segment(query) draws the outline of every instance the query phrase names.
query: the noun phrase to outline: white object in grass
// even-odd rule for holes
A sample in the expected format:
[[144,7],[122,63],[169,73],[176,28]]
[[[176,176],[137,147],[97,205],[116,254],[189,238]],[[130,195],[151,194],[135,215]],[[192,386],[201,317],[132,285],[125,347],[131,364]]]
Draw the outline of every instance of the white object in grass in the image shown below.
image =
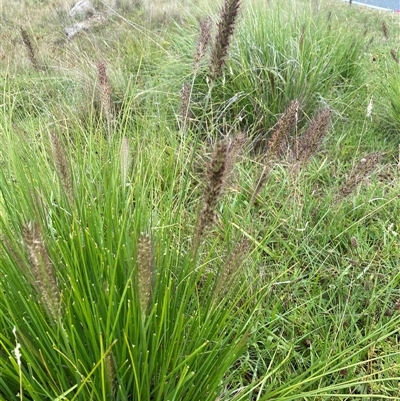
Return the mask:
[[373,98],[371,97],[369,101],[369,103],[367,107],[367,111],[366,116],[367,118],[371,118],[372,119],[373,102]]
[[74,18],[85,19],[90,17],[94,15],[95,14],[95,10],[92,4],[89,0],[79,0],[71,9],[69,15]]
[[17,331],[15,326],[12,331],[14,335],[16,342],[16,346],[13,351],[14,354],[18,365],[20,368],[21,364],[21,359],[22,355],[20,351],[21,345],[18,341],[17,338]]

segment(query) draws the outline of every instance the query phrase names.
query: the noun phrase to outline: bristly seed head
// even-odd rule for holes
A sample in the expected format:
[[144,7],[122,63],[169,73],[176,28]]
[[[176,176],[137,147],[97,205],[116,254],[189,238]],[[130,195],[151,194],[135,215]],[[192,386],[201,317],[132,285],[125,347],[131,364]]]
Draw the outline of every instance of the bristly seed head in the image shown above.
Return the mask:
[[195,54],[194,58],[193,73],[197,74],[202,60],[205,56],[211,39],[211,35],[212,21],[210,17],[208,17],[203,21],[201,22],[200,27],[200,33]]
[[243,134],[239,132],[230,142],[228,139],[217,142],[210,162],[207,171],[207,180],[204,192],[203,201],[203,205],[200,211],[197,222],[192,247],[192,254],[195,256],[200,245],[204,233],[207,227],[214,223],[218,204],[229,177],[233,169],[238,155],[245,143],[245,138]]
[[390,52],[392,59],[398,64],[400,63],[397,52],[393,49],[391,49]]
[[317,150],[322,140],[326,134],[330,126],[331,118],[333,113],[331,109],[327,108],[321,111],[311,122],[308,128],[304,134],[297,140],[295,152],[295,158],[296,162],[294,166],[294,171],[298,171],[302,166],[306,165]]
[[389,34],[387,25],[383,20],[382,25],[382,29],[383,35],[386,40],[389,38]]
[[257,197],[266,183],[269,174],[272,168],[272,165],[277,157],[281,157],[288,153],[289,145],[289,137],[297,123],[298,119],[298,114],[300,106],[300,102],[296,99],[291,102],[278,121],[273,129],[272,134],[268,142],[268,148],[264,157],[263,158],[263,168],[261,173],[257,180],[251,199],[251,203],[254,203]]
[[218,23],[218,28],[216,37],[211,54],[210,65],[210,76],[212,80],[214,80],[221,76],[224,64],[225,64],[232,34],[233,34],[240,6],[240,0],[225,0],[221,13],[220,19]]
[[29,278],[39,294],[42,298],[45,307],[52,317],[56,320],[60,318],[60,292],[58,288],[55,270],[47,251],[39,224],[35,222],[32,222],[25,225],[23,229],[23,233],[24,241],[28,251],[30,261],[31,273]]
[[362,181],[366,179],[373,170],[378,163],[380,158],[382,154],[379,152],[373,152],[360,160],[360,162],[349,176],[345,182],[340,188],[336,197],[336,203],[341,201],[352,193]]
[[238,244],[231,255],[229,257],[224,268],[220,273],[218,280],[216,284],[213,296],[217,300],[224,296],[228,291],[230,285],[234,279],[237,272],[241,267],[247,255],[248,250],[250,245],[248,240],[244,238]]
[[68,197],[71,203],[74,199],[73,188],[70,167],[67,159],[65,150],[59,138],[56,134],[51,134],[50,137],[52,147],[52,151],[54,163],[59,177],[64,190]]
[[142,233],[139,237],[138,241],[137,250],[137,255],[138,287],[140,298],[140,303],[141,309],[143,316],[147,312],[149,305],[151,296],[152,276],[152,246],[150,236],[146,234]]
[[40,70],[39,64],[36,58],[34,48],[31,41],[29,33],[22,27],[20,27],[20,31],[22,39],[28,55],[28,57],[32,65],[36,70]]
[[352,236],[350,240],[351,244],[353,248],[358,248],[358,241],[356,237]]
[[106,373],[107,380],[110,387],[110,397],[113,397],[114,392],[116,384],[116,383],[115,362],[113,353],[110,351],[107,355],[105,359],[105,363]]
[[100,98],[102,110],[106,120],[108,126],[109,134],[110,136],[110,132],[113,119],[113,114],[111,98],[111,88],[108,76],[106,70],[105,62],[101,61],[97,64],[98,76],[98,81],[100,94]]
[[225,139],[216,144],[211,161],[208,166],[206,188],[205,188],[203,205],[198,217],[192,250],[192,254],[196,254],[206,227],[213,223],[215,218],[216,208],[221,194],[223,190],[227,175],[227,164],[229,145]]
[[289,145],[288,142],[288,138],[296,124],[298,118],[298,114],[300,106],[300,102],[296,99],[296,100],[291,101],[289,105],[286,109],[281,117],[276,124],[274,128],[270,139],[268,143],[268,148],[266,156],[268,159],[272,159],[278,156],[278,157],[284,155],[287,151]]
[[185,82],[182,87],[181,94],[181,104],[180,121],[181,127],[180,127],[183,132],[185,131],[188,123],[188,120],[192,117],[190,109],[190,105],[191,91],[190,85],[186,82]]

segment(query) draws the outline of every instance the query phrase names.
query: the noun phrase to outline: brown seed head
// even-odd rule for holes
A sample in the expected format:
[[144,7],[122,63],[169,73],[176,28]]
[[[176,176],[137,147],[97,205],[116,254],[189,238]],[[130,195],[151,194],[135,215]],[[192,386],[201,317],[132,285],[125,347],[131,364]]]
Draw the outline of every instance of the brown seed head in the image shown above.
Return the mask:
[[60,317],[60,292],[58,288],[55,270],[47,251],[39,224],[32,222],[25,225],[23,231],[24,242],[27,248],[30,261],[31,273],[29,278],[31,279],[33,285],[36,289],[38,293],[42,298],[43,303],[46,309],[55,320]]
[[194,58],[194,62],[193,71],[195,75],[197,73],[201,62],[205,56],[209,45],[211,40],[211,35],[212,21],[210,17],[208,17],[203,21],[201,22],[200,27],[200,33]]
[[40,68],[37,60],[35,55],[35,51],[31,41],[29,33],[22,27],[20,27],[20,31],[22,39],[23,42],[27,52],[28,57],[32,65],[36,70],[40,70]]
[[327,108],[318,113],[317,115],[311,122],[311,123],[306,131],[297,141],[295,152],[295,156],[296,162],[295,170],[297,170],[301,167],[307,164],[311,158],[316,152],[322,140],[326,134],[329,128],[331,120],[332,114],[332,109]]
[[221,76],[223,67],[226,61],[226,58],[228,51],[232,34],[233,34],[240,6],[240,0],[226,0],[222,9],[215,41],[211,54],[210,67],[210,77],[214,80]]
[[272,165],[277,157],[281,157],[288,153],[289,145],[289,137],[298,120],[298,113],[300,106],[300,102],[297,100],[293,100],[289,105],[278,121],[273,129],[272,135],[268,142],[268,148],[263,160],[263,168],[261,173],[257,180],[251,199],[251,203],[254,203],[257,197],[266,183],[269,174],[272,169]]
[[112,397],[114,393],[116,382],[115,365],[114,356],[112,352],[110,351],[107,355],[105,359],[106,376],[110,389],[110,397]]
[[382,153],[377,152],[373,152],[362,159],[353,171],[349,176],[345,182],[340,188],[337,195],[336,202],[338,202],[349,196],[357,187],[362,181],[366,179],[373,170],[378,163]]
[[217,205],[225,185],[228,173],[227,168],[227,164],[229,149],[228,141],[224,140],[217,143],[211,161],[208,166],[207,177],[207,181],[204,196],[203,206],[198,217],[192,250],[192,254],[196,254],[206,227],[213,223],[215,218]]
[[274,127],[273,132],[270,139],[268,143],[268,148],[266,157],[269,159],[274,159],[275,157],[284,155],[287,151],[289,145],[288,143],[288,139],[294,128],[298,118],[298,114],[300,103],[297,99],[291,102],[282,115]]
[[382,25],[382,31],[383,35],[386,40],[389,38],[388,28],[386,23],[383,20]]
[[71,174],[69,163],[67,158],[65,150],[58,136],[53,133],[50,137],[52,148],[53,160],[59,177],[64,190],[68,197],[71,202],[73,201],[74,197],[73,192],[73,188]]
[[394,309],[396,310],[400,310],[400,298],[398,298],[394,305]]
[[392,59],[398,64],[400,63],[397,52],[393,49],[391,49],[390,52]]
[[190,85],[186,82],[185,82],[182,87],[181,94],[181,110],[180,117],[181,129],[184,130],[186,129],[189,118],[192,117],[191,111],[190,110],[190,106],[191,90]]
[[239,132],[229,141],[227,154],[226,169],[226,178],[224,179],[228,179],[230,175],[234,168],[234,166],[246,142],[246,138],[244,134],[240,132]]
[[244,238],[239,242],[237,246],[229,257],[226,263],[225,268],[221,271],[215,288],[214,295],[214,299],[219,299],[227,293],[230,285],[234,279],[237,272],[242,266],[247,254],[249,247],[249,241]]
[[105,66],[104,62],[100,61],[97,65],[98,73],[98,81],[102,111],[105,117],[109,128],[110,128],[112,123],[113,117],[112,105],[111,100],[111,88],[106,70],[106,66]]
[[142,233],[139,238],[138,242],[137,251],[137,258],[138,280],[138,286],[140,297],[140,304],[142,312],[144,315],[148,309],[151,296],[152,272],[152,248],[150,236],[146,234]]

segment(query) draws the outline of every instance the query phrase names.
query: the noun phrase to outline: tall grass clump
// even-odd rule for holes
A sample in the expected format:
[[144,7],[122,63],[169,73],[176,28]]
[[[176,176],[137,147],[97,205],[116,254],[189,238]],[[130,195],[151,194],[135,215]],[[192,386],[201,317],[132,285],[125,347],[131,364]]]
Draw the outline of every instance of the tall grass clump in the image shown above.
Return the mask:
[[[321,9],[312,16],[308,7],[302,3],[291,1],[270,3],[255,1],[241,8],[236,4],[234,16],[223,10],[221,17],[224,26],[219,25],[210,58],[210,70],[207,79],[207,71],[197,74],[192,93],[194,119],[204,121],[204,112],[214,125],[221,126],[227,122],[239,128],[245,127],[248,135],[259,139],[264,137],[276,122],[276,116],[284,111],[293,100],[300,99],[305,115],[312,115],[323,104],[335,103],[338,93],[354,92],[356,86],[361,84],[361,70],[359,60],[362,41],[357,39],[343,27],[343,22],[329,20],[327,9]],[[178,39],[181,46],[183,39]]]
[[360,47],[360,43],[342,27],[339,21],[329,28],[326,14],[322,11],[311,17],[305,6],[295,2],[276,3],[272,4],[256,2],[245,11],[236,32],[230,60],[226,74],[227,83],[224,88],[224,95],[226,100],[239,96],[240,100],[235,105],[234,109],[237,114],[242,115],[245,123],[259,133],[264,132],[274,121],[275,116],[280,113],[295,99],[301,99],[303,111],[310,116],[320,101],[331,102],[337,95],[337,90],[346,91],[354,79],[359,79],[358,59]]
[[[384,346],[398,328],[397,314],[389,321],[380,320],[362,330],[354,328],[359,315],[344,325],[343,320],[353,310],[346,304],[336,312],[335,302],[342,302],[340,290],[346,283],[346,274],[337,281],[338,291],[312,283],[307,306],[302,300],[287,307],[285,289],[278,291],[279,282],[288,282],[293,296],[304,297],[304,288],[296,275],[307,276],[289,267],[301,261],[317,265],[317,278],[323,274],[325,246],[316,250],[312,234],[296,245],[285,239],[281,220],[300,206],[289,201],[280,212],[259,194],[258,208],[246,206],[241,191],[235,195],[230,188],[233,173],[243,175],[249,168],[237,164],[237,155],[244,150],[244,137],[240,134],[216,143],[198,188],[193,187],[191,162],[200,147],[186,137],[187,147],[178,148],[172,157],[166,136],[149,136],[145,144],[141,132],[115,131],[112,137],[97,136],[73,126],[57,134],[37,131],[34,141],[20,136],[17,144],[14,128],[3,118],[0,222],[1,228],[0,267],[2,271],[0,305],[2,309],[0,343],[1,397],[8,400],[163,400],[244,400],[257,395],[260,400],[348,394],[366,382],[368,389],[394,379],[393,373],[382,365],[398,356],[370,353],[371,343]],[[270,143],[271,154],[276,158],[281,154],[279,143],[289,129],[298,106],[296,101],[283,116]],[[339,330],[333,340],[315,341],[317,361],[305,354],[301,356],[297,343],[324,334],[327,323],[330,330]],[[303,308],[314,317],[314,328],[298,328]],[[378,377],[362,371],[365,363],[374,364]],[[328,324],[325,315],[317,312],[322,304],[331,311]],[[279,271],[275,270],[271,252],[281,258]],[[392,282],[373,295],[377,302]],[[315,224],[323,226],[333,217],[329,214]],[[268,210],[268,227],[258,210]],[[281,190],[268,183],[268,193],[277,193]],[[192,203],[194,190],[201,202]],[[281,188],[290,193],[290,185],[282,184]],[[293,334],[287,331],[291,324],[295,328]],[[373,319],[368,311],[364,319]],[[308,362],[299,365],[299,357]],[[347,369],[351,374],[337,374]]]
[[[359,82],[360,62],[365,72],[368,54],[360,55],[357,23],[346,31],[347,18],[358,18],[363,31],[366,25],[357,9],[338,2],[303,1],[271,2],[225,0],[215,16],[209,8],[193,26],[188,26],[200,9],[197,3],[191,20],[164,13],[159,24],[152,19],[152,30],[141,25],[149,9],[143,2],[131,21],[117,13],[100,28],[66,43],[50,57],[35,31],[49,28],[32,19],[30,29],[42,55],[55,64],[41,71],[5,70],[0,115],[0,399],[35,401],[123,401],[376,400],[399,400],[399,261],[400,256],[397,142],[381,142],[376,119],[384,91],[376,81]],[[386,56],[394,70],[399,65],[390,53],[393,35],[383,39],[380,17],[375,24],[378,37],[388,47]],[[176,6],[161,2],[158,10],[177,10]],[[388,32],[396,32],[387,17]]]
[[[239,269],[248,255],[225,252],[228,263],[211,251],[200,251],[208,248],[206,228],[213,224],[228,172],[234,167],[233,157],[238,148],[235,143],[221,142],[216,148],[205,184],[204,206],[199,205],[199,216],[192,247],[186,246],[185,232],[171,228],[183,224],[184,203],[176,203],[176,190],[184,198],[187,187],[178,185],[174,171],[179,169],[160,146],[159,140],[143,148],[141,139],[114,134],[111,138],[95,137],[70,129],[63,132],[64,139],[39,132],[34,143],[23,139],[16,145],[12,126],[3,126],[3,168],[1,174],[1,237],[0,265],[2,273],[0,302],[2,310],[0,344],[1,396],[8,400],[63,400],[154,400],[159,399],[214,400],[227,391],[229,395],[230,368],[244,351],[251,331],[250,318],[256,310],[244,316],[238,306],[240,301],[243,309],[256,298],[246,296],[243,280],[231,280],[230,275],[241,275]],[[157,146],[159,158],[167,163],[164,179],[171,180],[162,193],[159,188],[158,169],[147,167]],[[14,326],[20,354],[16,357]]]
[[385,122],[386,126],[390,128],[390,131],[398,132],[400,128],[400,66],[397,53],[394,49],[390,49],[390,54],[391,58],[388,63],[389,66],[387,74],[384,80],[379,83],[379,86],[385,96],[385,101],[388,101],[388,103],[381,112],[380,115],[381,119]]

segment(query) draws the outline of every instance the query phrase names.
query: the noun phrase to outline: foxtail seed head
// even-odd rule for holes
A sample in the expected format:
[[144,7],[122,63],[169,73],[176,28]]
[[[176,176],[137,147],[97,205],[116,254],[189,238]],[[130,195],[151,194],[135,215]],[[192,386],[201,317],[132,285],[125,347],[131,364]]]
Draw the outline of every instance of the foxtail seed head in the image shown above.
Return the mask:
[[30,261],[31,273],[29,278],[32,280],[32,283],[41,297],[45,307],[51,316],[56,320],[60,317],[60,292],[57,283],[56,273],[47,251],[39,224],[35,222],[30,222],[24,226],[23,233],[24,241],[28,251]]
[[144,315],[147,311],[149,306],[151,295],[152,273],[152,246],[150,236],[146,234],[142,233],[139,237],[137,248],[138,289],[139,290],[140,302],[141,310]]
[[218,23],[218,28],[216,37],[211,54],[210,67],[210,75],[212,80],[214,80],[221,76],[223,68],[225,64],[231,39],[233,34],[238,15],[240,4],[240,0],[225,0],[221,13],[220,19]]

